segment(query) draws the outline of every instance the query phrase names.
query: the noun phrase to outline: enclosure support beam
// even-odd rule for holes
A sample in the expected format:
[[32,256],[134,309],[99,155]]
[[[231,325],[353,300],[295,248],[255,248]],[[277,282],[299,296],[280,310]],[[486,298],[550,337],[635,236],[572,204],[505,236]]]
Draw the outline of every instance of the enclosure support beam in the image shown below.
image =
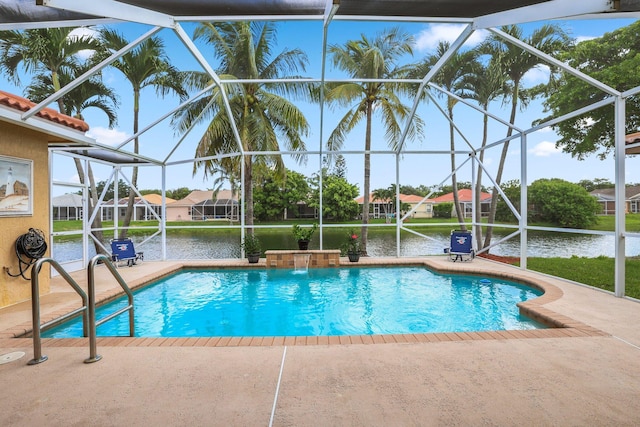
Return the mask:
[[626,256],[625,251],[625,210],[626,206],[625,173],[625,99],[620,96],[616,98],[615,107],[615,215],[615,296],[622,297],[625,295],[625,260]]
[[[114,229],[113,234],[114,239],[119,239],[119,202],[120,198],[119,191],[119,185],[121,169],[117,166],[115,166],[113,172],[113,185],[114,185],[112,214],[113,216],[113,225]],[[108,188],[108,182],[105,183],[104,189]],[[135,205],[134,208],[135,211]]]
[[520,204],[521,208],[520,215],[520,269],[527,269],[527,247],[528,205],[528,187],[527,164],[527,135],[522,132],[521,137],[521,193]]
[[553,0],[548,2],[512,9],[507,11],[490,14],[478,17],[473,21],[476,28],[480,29],[499,26],[570,17],[590,13],[612,12],[616,10],[615,2],[608,0],[591,0],[571,1]]
[[402,221],[400,213],[401,213],[400,190],[400,175],[399,171],[400,167],[400,154],[396,152],[395,157],[395,166],[396,170],[395,183],[396,213],[395,211],[396,227],[396,256],[399,257],[401,256],[400,244],[401,242],[401,233]]
[[83,207],[84,211],[82,217],[83,227],[82,250],[82,264],[87,265],[89,258],[88,252],[89,234],[92,233],[91,226],[92,223],[89,218],[91,211],[90,207],[91,205],[90,197],[88,173],[89,161],[85,159],[83,171],[84,172],[83,183]]
[[477,162],[476,153],[475,151],[469,155],[472,159],[471,164],[471,180],[472,198],[471,202],[472,206],[472,224],[471,229],[475,231],[476,235],[472,237],[472,248],[473,246],[476,252],[478,249],[475,238],[478,234],[481,227],[481,214],[479,211],[479,201],[477,195],[480,193],[477,193],[478,188],[477,175]]
[[163,164],[162,168],[161,185],[162,185],[161,192],[161,207],[162,217],[160,218],[161,230],[161,259],[165,262],[167,258],[166,249],[166,223],[167,219],[166,206],[166,182],[167,166]]

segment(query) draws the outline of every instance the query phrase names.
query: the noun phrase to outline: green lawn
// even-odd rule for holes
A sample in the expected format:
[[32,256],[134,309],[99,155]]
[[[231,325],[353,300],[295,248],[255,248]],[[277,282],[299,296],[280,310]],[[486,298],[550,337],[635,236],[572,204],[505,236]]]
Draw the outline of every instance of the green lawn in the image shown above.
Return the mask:
[[[527,261],[527,268],[531,270],[537,271],[556,276],[610,291],[614,292],[614,259],[607,257],[588,258],[584,257],[572,257],[570,258],[529,258]],[[631,297],[640,299],[640,259],[636,258],[627,258],[625,265],[626,275],[625,294]]]
[[[414,228],[434,230],[443,231],[441,230],[449,231],[458,223],[455,218],[446,219],[440,218],[432,218],[428,219],[412,219],[406,222],[405,225]],[[199,226],[214,226],[225,225],[228,223],[221,221],[176,221],[167,223],[169,227],[179,226],[186,226],[190,227]],[[614,231],[615,227],[615,216],[600,216],[596,225],[589,228],[600,231]],[[82,226],[82,221],[54,221],[54,231],[58,232],[63,231],[81,230]],[[640,232],[640,214],[626,214],[626,230],[630,232]],[[255,223],[261,225],[292,225],[295,223],[307,224],[313,222],[310,220],[300,220],[296,221],[275,221],[261,222]],[[158,221],[136,221],[132,223],[132,227],[158,227]],[[342,222],[342,224],[353,224],[355,228],[361,223],[357,220]],[[370,224],[385,224],[385,219],[373,219]],[[106,228],[113,227],[113,222],[104,221],[102,225]],[[548,224],[531,224],[529,225],[548,226],[553,226]],[[435,226],[429,224],[452,224],[443,226]],[[332,225],[331,221],[325,221],[325,225]],[[238,221],[233,224],[238,226]],[[130,231],[134,233],[135,229]]]

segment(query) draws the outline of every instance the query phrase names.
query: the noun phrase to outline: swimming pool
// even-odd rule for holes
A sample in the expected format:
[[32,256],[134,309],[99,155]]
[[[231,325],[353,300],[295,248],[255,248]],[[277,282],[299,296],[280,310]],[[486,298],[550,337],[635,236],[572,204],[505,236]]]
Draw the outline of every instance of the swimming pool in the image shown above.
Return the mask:
[[[135,292],[135,332],[140,337],[288,336],[309,336],[390,334],[530,329],[545,327],[519,314],[516,303],[540,296],[542,291],[506,280],[473,276],[437,274],[424,267],[314,268],[305,273],[282,269],[186,270],[162,279]],[[98,336],[128,336],[128,315],[123,315],[98,327]],[[43,333],[43,337],[82,337],[82,323],[78,318]],[[126,305],[126,299],[122,298],[97,309],[98,319]]]

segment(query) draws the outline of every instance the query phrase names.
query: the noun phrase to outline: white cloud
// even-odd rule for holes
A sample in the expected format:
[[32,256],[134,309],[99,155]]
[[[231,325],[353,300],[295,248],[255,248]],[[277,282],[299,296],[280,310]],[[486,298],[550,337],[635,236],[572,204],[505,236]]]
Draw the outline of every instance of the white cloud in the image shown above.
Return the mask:
[[537,157],[548,157],[554,154],[561,153],[560,149],[556,147],[555,143],[548,141],[542,141],[536,145],[532,148],[528,150],[529,153]]
[[548,82],[550,74],[550,68],[546,65],[543,64],[533,68],[523,75],[522,81],[525,85],[530,86]]
[[[430,24],[427,28],[416,35],[415,47],[417,51],[426,51],[435,49],[440,41],[447,41],[451,43],[455,41],[462,32],[466,25],[456,24]],[[483,30],[474,32],[466,42],[465,46],[475,46],[482,42],[486,38],[487,32]]]
[[[85,27],[80,27],[73,30],[69,33],[69,38],[79,38],[85,36],[92,38],[97,38],[97,31],[93,29]],[[82,50],[77,53],[77,55],[80,59],[85,60],[93,55],[93,50]]]
[[86,134],[88,137],[96,139],[97,142],[104,144],[113,146],[118,144],[125,140],[130,135],[125,132],[119,130],[113,129],[109,129],[101,127],[94,127],[89,130]]
[[69,33],[69,37],[80,37],[87,36],[92,38],[96,38],[98,33],[95,29],[90,28],[86,27],[78,27],[73,30]]
[[576,40],[576,44],[581,43],[581,42],[595,39],[597,37],[591,36],[578,36],[574,39]]

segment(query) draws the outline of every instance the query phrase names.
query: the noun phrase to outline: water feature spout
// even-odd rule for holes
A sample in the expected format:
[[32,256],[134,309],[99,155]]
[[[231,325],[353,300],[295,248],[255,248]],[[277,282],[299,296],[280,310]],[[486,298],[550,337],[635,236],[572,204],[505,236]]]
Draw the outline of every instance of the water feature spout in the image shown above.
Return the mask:
[[294,256],[294,271],[299,272],[307,272],[308,268],[309,262],[311,255],[310,253],[295,253]]

